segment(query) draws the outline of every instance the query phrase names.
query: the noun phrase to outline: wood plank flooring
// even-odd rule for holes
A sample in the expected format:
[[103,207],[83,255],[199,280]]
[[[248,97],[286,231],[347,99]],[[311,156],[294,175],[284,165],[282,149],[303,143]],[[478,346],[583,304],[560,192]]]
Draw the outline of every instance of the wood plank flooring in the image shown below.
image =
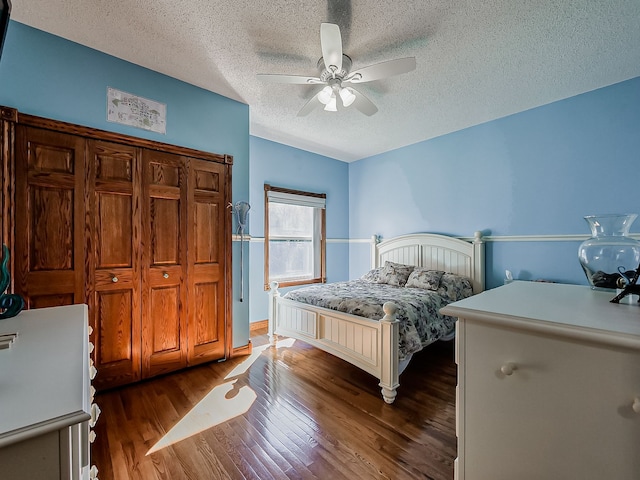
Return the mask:
[[92,446],[92,462],[98,466],[100,480],[260,479],[420,479],[449,480],[453,478],[453,461],[456,456],[455,415],[456,370],[452,342],[435,344],[418,353],[401,376],[397,399],[391,406],[382,400],[376,379],[343,361],[299,341],[275,349],[266,347],[266,335],[253,336],[254,354],[220,363],[207,364],[130,386],[97,394],[96,400],[102,412],[95,429],[97,437]]

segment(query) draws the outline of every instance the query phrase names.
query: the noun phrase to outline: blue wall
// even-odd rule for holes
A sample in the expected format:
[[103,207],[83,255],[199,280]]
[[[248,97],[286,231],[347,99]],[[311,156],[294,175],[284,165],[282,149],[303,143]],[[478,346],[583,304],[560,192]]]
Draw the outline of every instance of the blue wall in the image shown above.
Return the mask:
[[[215,153],[228,154],[234,156],[233,175],[233,199],[246,199],[248,195],[249,163],[249,110],[248,106],[188,84],[13,21],[11,20],[0,63],[0,104],[16,108],[21,112],[45,117]],[[108,86],[167,104],[167,134],[163,135],[106,121],[106,94]],[[234,347],[246,345],[249,337],[248,307],[234,300],[233,316],[234,320]],[[234,289],[238,289],[239,265],[239,245],[234,242]]]
[[[434,232],[469,237],[479,229],[491,238],[487,246],[487,284],[489,288],[502,284],[505,269],[509,269],[520,279],[544,279],[569,283],[587,284],[577,259],[578,236],[588,236],[590,231],[583,217],[590,214],[609,213],[640,213],[638,190],[640,175],[640,77],[631,80],[349,164],[350,239],[368,238],[375,233],[387,238],[413,232]],[[352,242],[350,250],[350,275],[356,278],[369,268],[368,246]],[[640,231],[640,225],[634,225],[631,233]]]
[[248,268],[250,280],[250,321],[258,321],[266,319],[268,315],[268,295],[264,288],[264,184],[319,193],[326,193],[327,249],[327,277],[330,282],[347,280],[349,275],[349,223],[348,164],[340,161],[256,137],[251,136],[250,141],[251,152],[250,167],[250,225],[249,229],[252,239],[250,246],[250,267]]
[[[247,344],[250,322],[267,318],[267,295],[263,288],[264,184],[327,193],[327,272],[330,282],[357,277],[370,268],[370,235],[379,234],[386,238],[406,233],[430,231],[470,238],[477,229],[487,234],[487,287],[500,286],[507,268],[518,278],[587,284],[576,257],[578,243],[590,233],[582,216],[600,213],[640,213],[637,191],[640,144],[640,78],[635,79],[349,164],[249,135],[249,106],[12,21],[0,65],[0,104],[18,108],[22,112],[212,152],[234,155],[233,200],[251,202],[248,232],[252,240],[245,248],[245,302],[239,303],[240,243],[234,241],[234,347]],[[167,135],[162,135],[106,121],[106,90],[109,86],[167,104]],[[640,225],[633,225],[632,232],[640,232]]]

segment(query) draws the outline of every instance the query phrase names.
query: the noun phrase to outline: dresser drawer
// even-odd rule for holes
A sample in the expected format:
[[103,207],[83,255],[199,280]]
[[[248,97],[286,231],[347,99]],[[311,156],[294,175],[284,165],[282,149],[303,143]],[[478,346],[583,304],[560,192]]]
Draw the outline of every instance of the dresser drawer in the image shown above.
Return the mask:
[[577,479],[581,480],[610,478],[619,480],[639,478],[640,462],[636,460],[640,438],[640,414],[633,410],[634,400],[640,405],[640,356],[638,352],[506,328],[461,319],[462,325],[458,348],[464,352],[459,372],[458,408],[461,449],[464,454],[465,479]]

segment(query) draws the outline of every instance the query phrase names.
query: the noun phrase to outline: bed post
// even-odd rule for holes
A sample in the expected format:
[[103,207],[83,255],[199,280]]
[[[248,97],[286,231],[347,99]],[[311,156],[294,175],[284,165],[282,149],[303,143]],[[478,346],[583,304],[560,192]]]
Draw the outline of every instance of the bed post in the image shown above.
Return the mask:
[[379,266],[378,263],[377,244],[380,243],[380,236],[378,235],[372,235],[371,240],[370,256],[371,260],[370,261],[370,267],[371,269],[375,268]]
[[279,283],[275,281],[270,282],[269,301],[268,324],[268,334],[269,342],[271,346],[275,346],[277,341],[277,335],[275,334],[276,320],[277,298],[280,297],[280,293],[278,290]]
[[484,291],[485,285],[484,270],[485,272],[485,252],[483,236],[483,231],[477,231],[474,233],[473,246],[473,263],[474,261],[473,270],[474,274],[473,277],[473,293],[479,293]]
[[381,332],[381,373],[379,386],[381,387],[382,395],[386,403],[390,404],[394,402],[399,384],[398,350],[399,336],[399,327],[400,323],[396,318],[397,307],[393,302],[388,302],[383,305],[383,309],[385,316],[380,320]]

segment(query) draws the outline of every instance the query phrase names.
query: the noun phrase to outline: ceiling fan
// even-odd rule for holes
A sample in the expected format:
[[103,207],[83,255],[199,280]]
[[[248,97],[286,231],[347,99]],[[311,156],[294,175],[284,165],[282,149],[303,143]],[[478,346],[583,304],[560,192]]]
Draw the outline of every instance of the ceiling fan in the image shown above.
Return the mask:
[[322,56],[316,65],[321,74],[317,77],[294,75],[268,74],[258,74],[259,79],[276,83],[326,85],[315,94],[302,108],[297,115],[304,116],[308,114],[320,105],[324,105],[324,111],[337,111],[339,102],[344,108],[352,105],[361,112],[369,116],[375,114],[378,110],[374,103],[359,91],[349,85],[368,82],[409,72],[416,68],[415,57],[410,57],[387,61],[365,67],[352,72],[352,59],[342,52],[342,39],[338,25],[322,22],[320,31]]

